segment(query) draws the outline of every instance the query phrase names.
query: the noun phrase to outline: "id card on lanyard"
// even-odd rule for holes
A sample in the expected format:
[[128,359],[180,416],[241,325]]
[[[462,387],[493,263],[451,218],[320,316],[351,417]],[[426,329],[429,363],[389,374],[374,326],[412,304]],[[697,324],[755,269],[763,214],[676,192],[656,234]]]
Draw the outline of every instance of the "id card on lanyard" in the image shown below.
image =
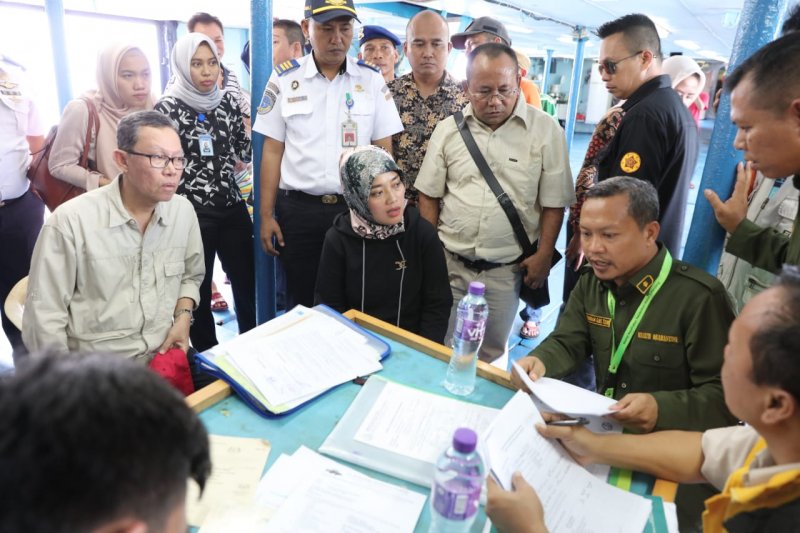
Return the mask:
[[603,393],[606,397],[613,398],[615,393],[617,372],[624,355],[650,304],[668,277],[673,263],[671,255],[668,250],[665,250],[665,257],[658,276],[645,295],[624,332],[620,344],[616,346],[614,324],[616,300],[611,290],[608,291],[607,298],[608,309],[611,320],[612,350],[612,355],[608,370]]
[[201,156],[206,157],[214,157],[213,142],[213,138],[208,132],[205,125],[206,121],[206,114],[200,113],[197,118],[198,124],[198,142]]
[[341,135],[342,147],[356,147],[358,144],[358,126],[356,122],[351,119],[351,110],[354,105],[354,101],[350,93],[347,91],[345,102],[347,109],[347,119],[341,124]]

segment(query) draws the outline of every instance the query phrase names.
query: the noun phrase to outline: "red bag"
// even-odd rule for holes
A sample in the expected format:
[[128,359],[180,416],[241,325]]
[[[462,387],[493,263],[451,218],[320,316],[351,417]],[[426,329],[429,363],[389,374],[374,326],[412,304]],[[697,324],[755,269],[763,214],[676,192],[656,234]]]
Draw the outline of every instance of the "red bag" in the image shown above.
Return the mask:
[[[49,170],[49,157],[51,148],[57,134],[58,127],[54,126],[47,135],[44,146],[41,150],[33,154],[33,158],[28,170],[27,175],[32,184],[33,190],[44,202],[51,212],[64,202],[86,192],[86,190],[54,177]],[[99,131],[99,118],[93,102],[87,98],[81,98],[86,102],[89,112],[89,119],[83,152],[78,165],[89,170],[90,166],[88,157],[93,131],[96,136]]]
[[187,356],[185,352],[179,348],[172,348],[163,353],[157,353],[149,363],[149,368],[161,376],[182,393],[187,396],[195,391]]

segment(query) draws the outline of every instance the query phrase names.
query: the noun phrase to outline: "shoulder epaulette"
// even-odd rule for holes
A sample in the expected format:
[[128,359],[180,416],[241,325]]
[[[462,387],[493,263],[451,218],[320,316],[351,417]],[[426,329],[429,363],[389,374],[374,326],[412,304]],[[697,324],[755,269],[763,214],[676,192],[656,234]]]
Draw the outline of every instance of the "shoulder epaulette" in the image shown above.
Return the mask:
[[300,63],[295,59],[290,60],[275,66],[274,70],[275,70],[279,77],[300,67]]
[[672,272],[693,280],[706,288],[710,290],[722,290],[724,293],[724,287],[717,278],[707,273],[706,271],[688,263],[680,261],[674,261],[672,269]]
[[360,58],[357,62],[358,66],[363,66],[369,68],[374,71],[380,73],[380,67],[379,67],[375,64],[365,60],[361,59]]

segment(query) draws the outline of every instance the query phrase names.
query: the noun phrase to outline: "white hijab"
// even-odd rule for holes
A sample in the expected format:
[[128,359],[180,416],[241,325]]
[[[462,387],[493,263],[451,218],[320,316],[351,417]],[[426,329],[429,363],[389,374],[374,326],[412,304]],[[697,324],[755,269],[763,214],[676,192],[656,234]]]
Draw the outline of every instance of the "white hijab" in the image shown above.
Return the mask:
[[204,34],[198,33],[189,33],[180,38],[173,47],[170,59],[170,67],[175,81],[165,90],[165,95],[179,99],[196,111],[205,113],[213,110],[220,104],[223,94],[215,82],[212,92],[204,93],[200,92],[194,85],[191,78],[191,61],[198,48],[204,43],[208,45],[218,62],[219,56],[214,42]]
[[699,101],[699,93],[704,90],[706,80],[706,76],[698,64],[692,58],[685,56],[679,55],[669,57],[662,62],[661,68],[662,74],[667,74],[671,77],[673,89],[684,80],[693,75],[699,76],[700,80],[698,96],[697,100]]

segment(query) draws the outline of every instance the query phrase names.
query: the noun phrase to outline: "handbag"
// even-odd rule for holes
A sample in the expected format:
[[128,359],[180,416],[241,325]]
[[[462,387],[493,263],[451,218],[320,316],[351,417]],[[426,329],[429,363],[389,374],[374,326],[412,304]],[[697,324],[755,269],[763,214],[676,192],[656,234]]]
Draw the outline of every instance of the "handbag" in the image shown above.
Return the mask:
[[[458,129],[474,161],[499,203],[510,223],[517,239],[523,251],[523,258],[527,258],[536,253],[538,246],[538,241],[531,243],[528,237],[518,213],[511,200],[500,185],[479,149],[470,131],[462,111],[457,111],[454,116]],[[534,289],[522,283],[520,290],[520,298],[527,304],[534,308],[539,308],[550,303],[549,290],[546,278],[541,287]],[[558,263],[563,256],[554,249],[551,267]]]
[[[33,191],[42,199],[51,212],[64,202],[86,192],[86,190],[52,176],[49,169],[49,158],[51,149],[58,132],[58,126],[53,126],[46,137],[44,147],[40,150],[33,154],[33,158],[28,170],[27,176],[31,182]],[[96,138],[99,128],[99,117],[94,104],[89,98],[80,98],[86,102],[89,112],[89,118],[83,151],[78,164],[82,167],[94,171],[88,157],[93,131]]]
[[161,376],[185,396],[187,396],[195,391],[195,389],[186,352],[179,348],[171,348],[162,353],[156,353],[148,365],[150,369]]

